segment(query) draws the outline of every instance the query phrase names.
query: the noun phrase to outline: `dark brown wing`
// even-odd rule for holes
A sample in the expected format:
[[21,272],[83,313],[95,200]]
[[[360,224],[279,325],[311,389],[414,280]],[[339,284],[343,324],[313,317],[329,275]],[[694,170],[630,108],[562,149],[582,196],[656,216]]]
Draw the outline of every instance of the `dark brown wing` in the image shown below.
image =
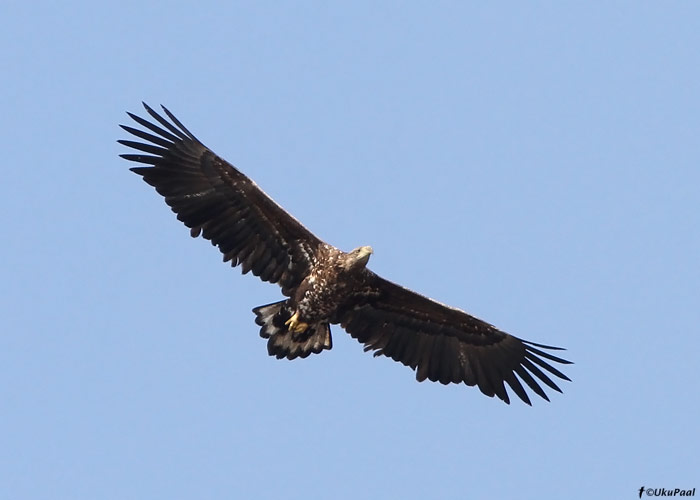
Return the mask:
[[144,141],[119,140],[119,143],[146,154],[122,154],[122,158],[149,166],[131,168],[161,194],[180,220],[190,229],[193,237],[200,235],[209,240],[224,254],[224,261],[231,261],[232,267],[241,264],[243,273],[251,272],[265,281],[280,284],[285,295],[289,295],[308,273],[315,258],[316,251],[322,242],[269,197],[251,180],[206,147],[163,106],[169,122],[144,103],[145,110],[159,125],[129,113],[131,118],[150,132],[122,125],[124,130]]
[[558,350],[562,349],[524,341],[499,330],[493,326],[462,311],[439,303],[390,282],[366,269],[365,287],[340,309],[336,319],[346,331],[365,345],[365,350],[375,350],[375,356],[384,355],[415,369],[418,382],[427,379],[445,384],[463,382],[471,386],[477,385],[482,392],[491,397],[495,395],[508,404],[509,398],[504,382],[527,404],[531,404],[521,381],[542,398],[549,400],[539,383],[561,392],[545,371],[563,380],[571,380],[549,363],[571,364],[570,362],[547,353],[543,349]]

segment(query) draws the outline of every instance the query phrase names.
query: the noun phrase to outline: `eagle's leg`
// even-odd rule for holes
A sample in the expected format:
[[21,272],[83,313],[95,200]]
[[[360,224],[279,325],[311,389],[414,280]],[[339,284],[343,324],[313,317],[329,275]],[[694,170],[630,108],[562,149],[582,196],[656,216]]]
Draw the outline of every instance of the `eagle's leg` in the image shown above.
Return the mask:
[[289,318],[284,324],[288,326],[289,331],[296,333],[302,333],[309,327],[308,323],[301,322],[299,319],[298,312],[295,312],[292,317]]

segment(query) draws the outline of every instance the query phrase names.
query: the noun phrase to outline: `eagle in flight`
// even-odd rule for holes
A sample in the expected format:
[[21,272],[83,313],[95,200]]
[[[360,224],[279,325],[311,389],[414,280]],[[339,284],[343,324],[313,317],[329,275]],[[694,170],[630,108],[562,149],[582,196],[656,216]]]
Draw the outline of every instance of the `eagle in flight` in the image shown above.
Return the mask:
[[117,141],[139,153],[121,155],[124,159],[144,165],[130,169],[153,187],[189,229],[192,237],[203,236],[222,252],[223,260],[280,287],[285,300],[253,308],[261,337],[267,339],[268,353],[280,359],[304,358],[332,347],[330,324],[338,324],[376,356],[383,355],[414,369],[418,382],[427,379],[445,384],[460,383],[478,387],[484,395],[511,402],[505,384],[525,403],[532,404],[523,384],[545,400],[550,401],[541,384],[561,393],[551,376],[571,380],[552,365],[571,363],[546,351],[563,349],[522,340],[460,310],[435,301],[384,279],[366,268],[373,249],[369,246],[361,246],[347,253],[322,241],[268,196],[250,179],[199,141],[173,114],[163,107],[166,119],[144,103],[152,122],[129,112],[130,117],[146,130],[120,125],[123,129],[142,141],[122,140]]

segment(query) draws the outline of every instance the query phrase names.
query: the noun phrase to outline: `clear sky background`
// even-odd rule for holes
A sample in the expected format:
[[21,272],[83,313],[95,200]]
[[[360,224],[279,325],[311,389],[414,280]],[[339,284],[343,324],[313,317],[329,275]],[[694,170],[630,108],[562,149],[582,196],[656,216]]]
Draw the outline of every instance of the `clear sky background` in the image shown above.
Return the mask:
[[[637,498],[639,487],[700,488],[700,388],[697,364],[700,345],[700,4],[695,2],[325,2],[91,2],[6,2],[0,7],[1,105],[3,216],[0,334],[0,499],[445,498]],[[250,309],[280,299],[279,289],[221,263],[221,255],[204,240],[193,240],[153,190],[129,171],[117,141],[128,110],[141,113],[140,101],[167,105],[200,139],[247,174],[320,237],[346,250],[368,243],[376,249],[369,267],[387,278],[476,315],[522,338],[568,348],[570,382],[548,402],[502,404],[472,388],[415,382],[413,371],[386,358],[374,359],[336,326],[333,351],[292,363],[269,358]]]

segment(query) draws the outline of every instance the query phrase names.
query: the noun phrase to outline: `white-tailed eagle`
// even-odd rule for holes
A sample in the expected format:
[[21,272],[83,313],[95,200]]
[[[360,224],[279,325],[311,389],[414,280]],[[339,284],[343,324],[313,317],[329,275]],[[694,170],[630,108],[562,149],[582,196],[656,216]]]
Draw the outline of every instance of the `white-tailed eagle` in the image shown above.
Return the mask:
[[280,359],[304,358],[332,347],[330,324],[338,324],[377,356],[384,355],[416,370],[416,379],[478,386],[482,393],[510,403],[505,384],[525,403],[531,403],[523,384],[545,400],[549,400],[540,383],[561,393],[551,376],[570,380],[552,364],[571,363],[548,352],[562,349],[522,340],[460,310],[437,302],[386,280],[366,268],[372,249],[365,245],[346,253],[320,240],[270,198],[250,179],[205,146],[163,106],[169,121],[143,103],[153,122],[128,113],[144,130],[122,125],[123,129],[142,141],[120,140],[122,144],[139,152],[120,155],[127,160],[147,165],[130,169],[155,188],[195,237],[201,235],[220,249],[224,260],[269,282],[278,284],[286,300],[253,308],[262,338],[268,339],[268,353]]

